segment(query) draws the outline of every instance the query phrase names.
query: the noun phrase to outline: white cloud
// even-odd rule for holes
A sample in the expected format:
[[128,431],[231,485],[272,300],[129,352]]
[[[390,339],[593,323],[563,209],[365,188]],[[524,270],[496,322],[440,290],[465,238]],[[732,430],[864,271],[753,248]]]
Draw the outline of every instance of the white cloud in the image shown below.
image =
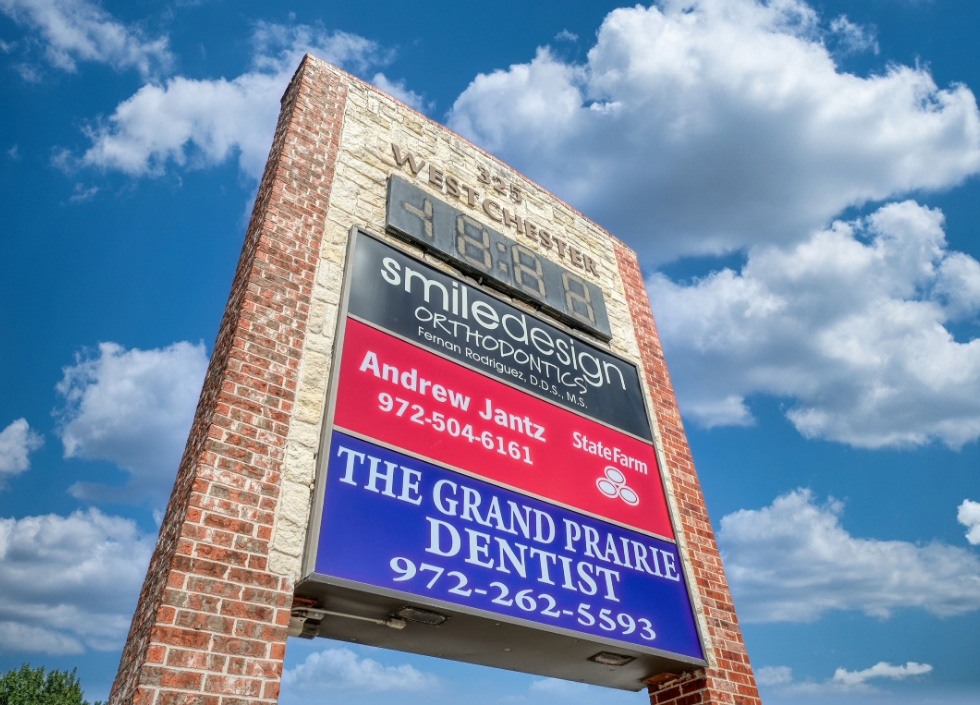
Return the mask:
[[832,35],[838,42],[843,53],[855,53],[869,51],[877,54],[879,50],[874,28],[856,24],[849,20],[846,15],[841,15],[833,20],[830,25]]
[[[813,237],[841,208],[918,189],[947,188],[980,169],[980,117],[973,94],[963,85],[940,91],[926,68],[893,66],[867,78],[839,72],[824,40],[871,33],[840,16],[827,24],[802,1],[699,0],[617,10],[607,16],[585,65],[563,62],[543,48],[531,62],[477,77],[455,103],[449,122],[548,184],[630,240],[648,263],[686,254],[751,248],[749,267],[739,274],[725,271],[686,288],[659,277],[651,283],[654,294],[674,302],[655,301],[685,413],[705,425],[752,424],[750,396],[763,393],[791,399],[790,418],[804,434],[867,447],[914,445],[938,440],[957,447],[980,435],[978,343],[953,340],[946,322],[971,319],[980,307],[980,263],[967,255],[946,250],[938,214],[906,204],[883,207],[875,217]],[[88,131],[92,144],[79,158],[58,160],[137,175],[158,174],[173,166],[207,166],[237,158],[242,173],[257,180],[264,165],[281,92],[304,50],[360,72],[390,61],[392,54],[365,38],[311,26],[261,23],[255,27],[252,69],[235,78],[208,80],[175,77],[164,85],[146,85]],[[876,290],[844,275],[862,268],[930,292]],[[423,99],[400,82],[376,71],[374,81],[419,108]],[[876,248],[898,250],[928,271],[909,271],[904,262],[872,257],[850,262]],[[767,260],[805,269],[798,281],[762,270]],[[839,263],[841,287],[825,286],[828,273],[810,255]],[[847,233],[876,237],[874,248]],[[705,312],[714,328],[691,318]]]
[[[980,115],[973,93],[961,84],[940,90],[926,68],[892,65],[866,78],[839,71],[823,40],[827,33],[816,13],[800,0],[764,3],[747,0],[666,0],[657,7],[620,8],[607,15],[585,65],[564,62],[544,48],[529,62],[478,76],[457,99],[450,114],[450,125],[575,204],[638,249],[644,262],[665,261],[683,254],[734,251],[754,243],[796,241],[822,226],[848,206],[887,199],[916,190],[950,187],[980,169]],[[838,20],[836,35],[859,31]]]
[[20,473],[30,468],[30,454],[43,445],[43,436],[31,430],[28,423],[23,417],[12,422],[0,432],[0,486],[2,486],[3,477]]
[[253,70],[274,73],[288,72],[290,77],[306,53],[311,53],[324,60],[352,71],[362,72],[373,66],[388,64],[394,57],[393,51],[382,47],[374,41],[355,34],[341,31],[328,31],[321,25],[288,25],[264,22],[257,22],[253,29]]
[[763,686],[784,685],[792,682],[793,678],[791,668],[784,666],[766,666],[755,669],[755,675],[758,685]]
[[79,654],[84,652],[85,648],[79,640],[71,636],[38,626],[12,622],[0,621],[0,652],[31,653],[40,653],[52,655],[58,655]]
[[529,690],[532,694],[556,697],[574,697],[583,695],[584,685],[573,683],[569,681],[552,678],[534,680],[530,685]]
[[967,319],[975,315],[980,308],[980,263],[974,258],[962,253],[952,252],[942,260],[936,283],[936,294],[944,303],[946,309],[952,319]]
[[579,683],[572,681],[554,678],[546,678],[533,680],[528,689],[530,694],[534,698],[533,702],[553,701],[575,701],[595,703],[604,700],[603,696],[610,694],[608,690],[587,684]]
[[100,189],[96,186],[86,186],[80,183],[76,183],[73,188],[73,191],[71,195],[68,199],[69,203],[83,203],[89,201],[97,195]]
[[957,518],[958,522],[966,526],[968,530],[966,534],[967,541],[972,545],[976,545],[980,544],[980,502],[965,499],[958,507]]
[[396,98],[411,107],[420,112],[424,112],[428,107],[422,95],[407,88],[404,81],[393,81],[387,78],[384,73],[379,72],[371,79],[371,83],[381,90]]
[[771,506],[756,510],[741,510],[721,518],[719,535],[726,571],[744,622],[807,622],[834,610],[858,610],[872,617],[887,618],[896,610],[921,609],[944,618],[980,609],[980,559],[968,550],[937,543],[921,545],[900,541],[885,541],[851,536],[839,522],[844,506],[833,500],[818,506],[809,490],[798,490],[776,498]]
[[849,671],[843,668],[837,668],[831,682],[847,689],[859,689],[866,685],[868,681],[876,679],[902,680],[912,677],[924,675],[930,673],[933,669],[932,665],[912,662],[897,666],[884,662],[879,662],[872,667],[859,671]]
[[65,457],[111,461],[130,474],[125,489],[78,483],[71,489],[74,495],[84,499],[138,502],[148,499],[160,502],[167,498],[185,444],[207,365],[204,345],[179,342],[162,349],[127,350],[114,343],[101,343],[96,356],[78,356],[74,365],[67,367],[57,389],[64,399],[64,407],[58,411],[61,423],[59,430]]
[[236,155],[241,171],[258,180],[266,160],[279,108],[278,102],[289,76],[269,73],[250,72],[233,79],[198,80],[179,77],[170,79],[163,85],[147,84],[117,107],[107,121],[87,131],[92,144],[81,157],[77,164],[119,171],[133,176],[160,175],[170,165],[197,167],[216,165]]
[[820,682],[811,679],[796,681],[790,668],[785,666],[765,667],[756,670],[757,680],[760,686],[773,688],[775,693],[811,696],[834,694],[858,693],[869,694],[877,691],[869,682],[882,679],[896,681],[905,680],[929,674],[933,669],[932,665],[910,662],[903,665],[893,665],[886,662],[880,662],[869,668],[859,671],[852,671],[839,667],[830,679]]
[[88,648],[98,650],[118,650],[125,636],[154,543],[152,537],[142,535],[133,521],[105,515],[95,509],[76,512],[66,517],[54,515],[30,516],[18,519],[0,518],[0,651],[20,653],[77,654]]
[[647,283],[684,413],[705,426],[751,424],[747,398],[761,394],[789,399],[787,415],[802,434],[869,448],[920,445],[937,439],[955,448],[980,437],[980,339],[960,343],[951,332],[950,324],[980,314],[980,264],[970,256],[947,250],[941,213],[908,201],[886,205],[867,218],[834,225],[793,246],[752,247],[742,271],[722,270],[689,284],[677,283],[658,273]]
[[[86,0],[0,0],[0,12],[32,31],[27,45],[40,45],[48,62],[59,69],[74,72],[81,61],[104,63],[118,70],[133,68],[146,78],[169,69],[173,61],[167,37],[149,38],[139,27],[126,25],[117,21],[97,4]],[[28,73],[22,72],[26,80],[36,79],[36,71],[25,64]]]
[[[177,76],[160,85],[148,84],[117,106],[111,116],[86,131],[92,145],[78,158],[63,160],[61,166],[86,166],[120,171],[133,176],[160,175],[168,166],[197,167],[213,166],[236,156],[241,172],[253,180],[261,178],[279,111],[279,101],[302,56],[307,52],[356,72],[389,62],[391,55],[376,43],[356,35],[306,25],[288,26],[259,22],[253,36],[253,57],[251,70],[231,79],[196,80]],[[399,90],[399,97],[408,102],[421,101],[418,95],[378,74],[388,87]]]
[[440,687],[439,681],[434,675],[420,671],[408,664],[386,666],[370,658],[359,656],[349,648],[330,648],[310,654],[301,664],[284,671],[282,681],[284,686],[293,689],[320,693],[324,690],[348,690],[358,692],[418,692],[431,691]]

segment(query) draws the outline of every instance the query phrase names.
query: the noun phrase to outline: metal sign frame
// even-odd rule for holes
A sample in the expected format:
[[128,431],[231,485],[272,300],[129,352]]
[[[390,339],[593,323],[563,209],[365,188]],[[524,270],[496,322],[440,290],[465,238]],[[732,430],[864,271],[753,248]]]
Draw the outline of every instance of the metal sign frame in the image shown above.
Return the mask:
[[[321,437],[317,476],[304,560],[304,577],[297,585],[296,594],[317,599],[332,616],[320,623],[317,634],[345,640],[563,678],[628,690],[643,689],[642,679],[654,673],[692,669],[706,665],[705,660],[617,639],[549,625],[541,622],[475,608],[407,591],[401,591],[315,573],[326,496],[328,455],[334,433],[344,340],[349,316],[354,252],[359,238],[367,237],[421,263],[419,255],[406,250],[404,245],[372,234],[362,228],[352,227],[349,238],[341,300],[333,349],[333,362]],[[437,627],[411,626],[404,630],[389,629],[380,623],[402,605],[417,605],[451,615],[449,621]],[[691,584],[683,559],[677,567],[682,576],[701,654],[706,653],[702,627],[694,609]],[[588,660],[604,648],[632,659],[623,666],[613,666]],[[658,480],[666,493],[662,460],[655,444],[644,438],[652,446],[658,465]],[[440,354],[437,350],[425,349],[430,353],[463,365],[483,377],[487,372]],[[407,457],[446,466],[401,448],[389,448]],[[469,283],[506,304],[495,291]],[[554,400],[521,388],[525,392],[554,405]],[[371,437],[366,441],[383,449],[388,445]],[[641,393],[649,421],[648,396]],[[683,550],[675,537],[676,554],[680,557]],[[384,331],[396,339],[406,340],[393,331]],[[672,512],[668,511],[672,529],[676,524]],[[463,469],[460,477],[475,477]],[[460,473],[461,468],[451,466],[450,472]],[[558,507],[548,497],[540,499]],[[605,517],[598,520],[616,524]]]

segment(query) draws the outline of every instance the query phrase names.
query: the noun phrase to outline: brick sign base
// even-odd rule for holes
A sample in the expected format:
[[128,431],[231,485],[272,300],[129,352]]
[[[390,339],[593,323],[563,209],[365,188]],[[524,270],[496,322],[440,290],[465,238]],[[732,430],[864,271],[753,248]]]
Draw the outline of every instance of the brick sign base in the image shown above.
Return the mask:
[[[393,157],[392,143],[439,160],[444,169],[476,174],[474,163],[514,172],[469,143],[352,76],[307,55],[282,98],[282,111],[188,441],[109,701],[147,705],[275,703],[278,698],[295,585],[300,573],[338,308],[348,228],[355,224],[380,230],[386,175],[418,166]],[[535,185],[514,174],[534,202],[552,208],[556,223],[570,223],[566,236],[600,263],[611,302],[618,302],[611,316],[627,344],[621,352],[639,363],[653,412],[666,483],[678,520],[677,531],[710,666],[694,673],[658,675],[648,684],[652,703],[734,703],[750,705],[760,702],[681,421],[636,256],[631,250]]]

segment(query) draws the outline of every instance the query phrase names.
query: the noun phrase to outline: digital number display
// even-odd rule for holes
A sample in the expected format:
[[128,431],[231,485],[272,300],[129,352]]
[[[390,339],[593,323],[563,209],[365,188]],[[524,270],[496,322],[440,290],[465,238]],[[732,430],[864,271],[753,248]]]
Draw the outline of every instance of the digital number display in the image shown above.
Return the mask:
[[485,279],[497,288],[536,304],[570,325],[586,330],[606,340],[612,339],[602,292],[598,286],[505,236],[458,209],[436,198],[402,178],[393,176],[388,180],[387,227],[395,234],[419,244],[467,272]]

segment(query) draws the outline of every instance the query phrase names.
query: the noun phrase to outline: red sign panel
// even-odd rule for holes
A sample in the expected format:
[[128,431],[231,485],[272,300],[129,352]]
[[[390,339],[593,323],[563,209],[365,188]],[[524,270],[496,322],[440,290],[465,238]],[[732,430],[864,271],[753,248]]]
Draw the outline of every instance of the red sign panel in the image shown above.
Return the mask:
[[[653,448],[647,443],[469,369],[352,319],[347,320],[334,424],[340,427],[496,483],[668,539],[674,538]],[[470,511],[482,517],[494,508],[473,506]],[[597,554],[608,548],[596,545]]]

